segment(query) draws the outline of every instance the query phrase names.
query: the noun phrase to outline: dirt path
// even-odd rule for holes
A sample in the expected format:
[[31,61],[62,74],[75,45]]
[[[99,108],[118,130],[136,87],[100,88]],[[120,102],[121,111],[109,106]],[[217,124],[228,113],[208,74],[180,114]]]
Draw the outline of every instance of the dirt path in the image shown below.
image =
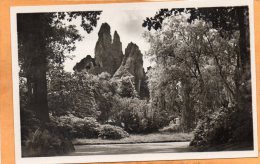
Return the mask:
[[132,154],[153,153],[169,153],[182,152],[186,152],[190,151],[188,147],[189,146],[189,142],[166,142],[162,143],[150,143],[130,144],[115,144],[95,145],[75,145],[75,146],[76,151],[72,153],[68,154],[72,156],[89,155],[101,155],[122,154]]

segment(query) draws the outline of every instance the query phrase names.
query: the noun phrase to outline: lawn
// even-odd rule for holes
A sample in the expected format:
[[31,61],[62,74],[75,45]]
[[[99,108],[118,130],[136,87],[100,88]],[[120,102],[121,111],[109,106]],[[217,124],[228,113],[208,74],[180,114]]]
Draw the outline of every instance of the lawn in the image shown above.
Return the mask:
[[78,145],[86,145],[105,144],[125,144],[144,143],[148,143],[167,142],[182,142],[189,141],[192,139],[193,135],[192,133],[154,133],[150,134],[133,134],[126,138],[115,140],[99,139],[101,138],[95,139],[75,139],[73,140],[73,144]]

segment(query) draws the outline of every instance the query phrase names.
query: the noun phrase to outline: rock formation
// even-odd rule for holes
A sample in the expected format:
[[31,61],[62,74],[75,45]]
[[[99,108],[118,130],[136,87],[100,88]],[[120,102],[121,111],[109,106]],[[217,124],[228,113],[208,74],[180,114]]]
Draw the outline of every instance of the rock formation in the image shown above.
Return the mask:
[[103,23],[98,34],[99,37],[95,48],[95,62],[102,70],[107,72],[111,74],[112,75],[114,74],[121,64],[123,57],[122,48],[122,44],[120,40],[120,38],[117,32],[115,30],[113,38],[113,42],[112,43],[112,38],[110,32],[110,27],[107,23]]
[[134,78],[135,88],[138,93],[140,93],[141,87],[142,82],[143,82],[145,77],[145,73],[143,67],[143,60],[142,58],[143,56],[137,45],[131,42],[131,44],[130,42],[125,50],[125,55],[121,65],[114,75],[115,78],[126,76],[130,74],[134,76]]
[[99,31],[98,36],[98,40],[95,47],[95,57],[94,59],[89,55],[85,58],[75,65],[74,70],[77,71],[87,71],[93,74],[98,74],[102,72],[107,72],[111,74],[115,78],[120,79],[127,76],[131,78],[136,90],[142,98],[142,96],[139,92],[147,86],[145,82],[145,74],[143,66],[143,56],[137,45],[133,43],[129,43],[125,51],[125,55],[123,55],[122,48],[122,44],[120,40],[119,34],[115,30],[113,37],[113,41],[110,32],[110,27],[107,23],[103,23]]
[[78,71],[78,72],[82,71],[86,71],[90,69],[91,69],[96,66],[94,58],[93,58],[89,55],[86,56],[86,57],[82,59],[79,63],[76,63],[76,64],[73,68],[74,71]]

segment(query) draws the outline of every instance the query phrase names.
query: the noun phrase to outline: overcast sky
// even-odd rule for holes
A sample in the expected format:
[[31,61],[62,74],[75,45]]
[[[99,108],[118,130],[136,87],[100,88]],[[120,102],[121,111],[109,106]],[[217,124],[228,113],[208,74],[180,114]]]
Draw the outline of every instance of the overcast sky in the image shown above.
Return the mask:
[[[76,50],[70,54],[75,55],[74,60],[67,59],[65,63],[65,70],[72,72],[73,70],[73,66],[83,58],[87,55],[94,57],[94,53],[95,45],[98,39],[98,32],[102,23],[106,22],[110,25],[111,29],[111,33],[112,37],[115,30],[117,31],[120,37],[122,44],[124,54],[125,49],[128,43],[132,42],[137,44],[143,54],[143,56],[148,49],[150,45],[143,39],[142,34],[146,29],[142,27],[143,20],[147,17],[154,16],[157,10],[120,10],[116,11],[108,10],[104,10],[100,16],[100,20],[98,20],[98,24],[96,28],[88,35],[79,25],[79,21],[72,23],[78,24],[77,26],[80,34],[85,38],[81,41],[76,43]],[[144,69],[151,65],[148,58],[143,57],[144,63]]]

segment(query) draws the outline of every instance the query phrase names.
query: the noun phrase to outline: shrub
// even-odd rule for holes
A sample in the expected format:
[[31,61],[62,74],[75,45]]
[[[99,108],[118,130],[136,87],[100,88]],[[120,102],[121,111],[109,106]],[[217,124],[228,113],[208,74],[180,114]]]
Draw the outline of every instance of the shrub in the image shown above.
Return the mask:
[[103,124],[99,135],[99,137],[100,137],[104,139],[119,139],[127,137],[129,137],[129,134],[120,127],[107,124],[104,125]]
[[71,141],[61,135],[55,130],[56,128],[52,126],[45,128],[38,128],[31,137],[27,140],[26,139],[26,144],[21,148],[23,148],[22,155],[23,157],[30,156],[50,156],[61,155],[75,150],[73,145]]
[[25,141],[29,138],[32,133],[34,133],[36,129],[40,126],[40,122],[36,117],[34,112],[30,110],[21,109],[20,113],[21,119],[21,135],[22,145],[24,145],[24,141]]
[[232,138],[232,133],[234,130],[232,126],[231,119],[231,117],[234,113],[234,108],[224,108],[222,107],[216,112],[209,116],[206,116],[205,119],[199,122],[195,130],[194,137],[189,145],[193,146],[202,147],[206,145],[208,146],[212,145],[216,145],[226,143]]
[[161,132],[180,132],[181,130],[181,129],[180,125],[176,124],[169,124],[169,125],[159,130]]
[[131,133],[144,133],[157,131],[162,126],[161,122],[163,121],[163,117],[160,116],[161,113],[152,109],[149,104],[146,100],[142,100],[135,98],[122,98],[114,96],[113,108],[114,114],[112,115],[112,119],[115,123],[116,125],[121,126],[128,132]]
[[131,98],[138,97],[138,94],[135,88],[134,79],[134,75],[133,77],[130,73],[130,75],[124,76],[119,79],[115,80],[115,79],[113,80],[117,82],[115,83],[118,83],[117,92],[121,97],[126,97]]
[[103,80],[108,80],[112,77],[111,76],[108,72],[103,72],[97,76],[100,78],[98,79]]
[[79,118],[71,114],[69,115],[58,117],[53,117],[52,115],[51,119],[56,123],[58,128],[64,136],[71,138],[98,138],[98,136],[100,132],[100,125],[96,120],[96,119],[91,117]]
[[96,84],[98,80],[98,77],[87,73],[79,73],[77,72],[73,74],[57,69],[55,69],[50,72],[50,78],[48,84],[48,105],[53,114],[60,116],[65,115],[69,112],[73,112],[73,115],[83,118],[89,116],[93,117],[97,117],[98,113],[97,105],[96,103],[94,89]]

